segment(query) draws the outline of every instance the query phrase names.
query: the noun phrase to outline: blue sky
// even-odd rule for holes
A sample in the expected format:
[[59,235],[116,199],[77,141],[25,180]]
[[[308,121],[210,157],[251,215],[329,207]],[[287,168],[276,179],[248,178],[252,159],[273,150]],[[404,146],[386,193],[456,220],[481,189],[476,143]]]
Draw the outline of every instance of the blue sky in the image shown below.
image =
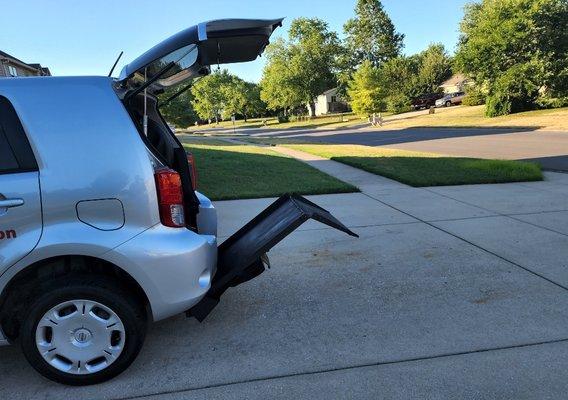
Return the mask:
[[[341,35],[344,22],[353,15],[355,0],[232,0],[163,0],[159,2],[144,0],[56,0],[7,1],[2,7],[2,32],[0,36],[0,49],[26,62],[37,62],[49,67],[54,75],[106,75],[119,52],[123,49],[124,55],[116,70],[160,41],[182,29],[206,20],[231,17],[260,18],[286,17],[284,29],[280,28],[274,36],[285,35],[291,21],[295,17],[318,17],[327,21],[331,28]],[[467,0],[382,0],[398,31],[405,34],[405,53],[412,54],[425,49],[431,42],[442,42],[451,52],[455,47],[458,37],[458,25],[463,13],[463,7]],[[259,59],[255,62],[230,66],[230,70],[247,80],[259,81],[265,60]]]

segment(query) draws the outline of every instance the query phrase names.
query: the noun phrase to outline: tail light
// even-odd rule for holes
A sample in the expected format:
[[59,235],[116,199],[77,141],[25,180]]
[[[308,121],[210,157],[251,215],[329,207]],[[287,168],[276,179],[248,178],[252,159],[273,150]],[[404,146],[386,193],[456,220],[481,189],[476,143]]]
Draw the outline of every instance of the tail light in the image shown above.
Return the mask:
[[155,176],[158,198],[160,217],[162,224],[169,227],[185,227],[185,221],[182,186],[180,176],[178,173],[170,169],[165,168],[155,171]]
[[196,165],[194,156],[190,153],[187,153],[187,158],[190,169],[191,178],[192,186],[194,191],[197,190],[197,180],[198,178]]

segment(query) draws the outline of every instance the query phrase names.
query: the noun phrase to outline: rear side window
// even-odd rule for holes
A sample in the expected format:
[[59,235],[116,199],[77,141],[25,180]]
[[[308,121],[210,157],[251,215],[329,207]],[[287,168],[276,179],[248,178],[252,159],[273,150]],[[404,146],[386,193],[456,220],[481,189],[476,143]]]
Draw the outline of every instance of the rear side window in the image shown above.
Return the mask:
[[38,169],[36,161],[20,121],[11,103],[4,97],[0,95],[0,174],[33,171]]

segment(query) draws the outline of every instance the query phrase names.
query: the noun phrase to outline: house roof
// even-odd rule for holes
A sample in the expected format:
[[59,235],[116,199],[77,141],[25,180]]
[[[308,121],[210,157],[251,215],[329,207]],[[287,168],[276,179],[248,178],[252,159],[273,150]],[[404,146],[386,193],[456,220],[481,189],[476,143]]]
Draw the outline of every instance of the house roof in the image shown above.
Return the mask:
[[0,50],[0,55],[1,57],[10,58],[18,62],[24,64],[28,64],[11,55]]
[[469,80],[464,74],[458,73],[459,74],[455,74],[447,80],[443,82],[440,86],[441,87],[445,87],[456,86],[464,83],[468,81]]
[[46,67],[42,67],[41,64],[37,63],[26,63],[19,59],[5,52],[0,50],[0,58],[8,58],[24,66],[26,66],[32,69],[40,70],[41,71],[43,75],[47,75],[51,76],[50,70]]

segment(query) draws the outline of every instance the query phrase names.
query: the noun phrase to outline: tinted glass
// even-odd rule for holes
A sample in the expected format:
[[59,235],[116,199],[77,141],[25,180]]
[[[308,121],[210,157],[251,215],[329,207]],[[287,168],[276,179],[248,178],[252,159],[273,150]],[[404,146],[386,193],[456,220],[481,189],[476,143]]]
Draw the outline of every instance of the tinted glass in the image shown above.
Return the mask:
[[7,98],[0,96],[0,172],[5,172],[11,170],[29,171],[37,169],[37,164],[32,150],[19,118],[11,103]]
[[13,170],[18,170],[19,166],[17,162],[9,144],[7,140],[1,125],[0,126],[0,173]]
[[175,85],[191,77],[192,73],[191,67],[196,63],[198,54],[198,47],[193,44],[179,49],[149,64],[145,69],[146,77],[144,77],[144,69],[137,72],[135,77],[139,81],[143,82],[152,78],[161,72],[168,64],[173,63],[173,66],[163,73],[157,83],[163,87],[167,87]]

